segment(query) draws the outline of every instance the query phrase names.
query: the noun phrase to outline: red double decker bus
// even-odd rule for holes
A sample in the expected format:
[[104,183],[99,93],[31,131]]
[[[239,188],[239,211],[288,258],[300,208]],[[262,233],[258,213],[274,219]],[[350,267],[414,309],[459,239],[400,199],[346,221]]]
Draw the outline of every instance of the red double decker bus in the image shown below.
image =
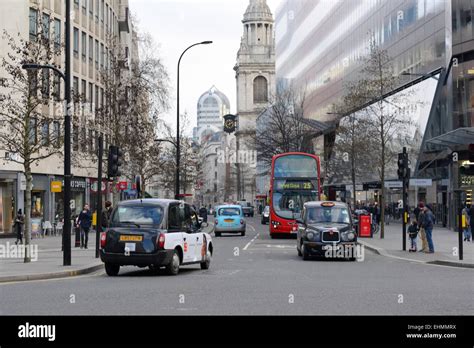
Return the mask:
[[297,226],[295,220],[299,216],[304,203],[310,201],[316,201],[320,200],[320,160],[318,156],[305,153],[296,153],[286,153],[274,156],[272,160],[270,191],[270,236],[273,238],[278,235],[290,234],[297,233]]

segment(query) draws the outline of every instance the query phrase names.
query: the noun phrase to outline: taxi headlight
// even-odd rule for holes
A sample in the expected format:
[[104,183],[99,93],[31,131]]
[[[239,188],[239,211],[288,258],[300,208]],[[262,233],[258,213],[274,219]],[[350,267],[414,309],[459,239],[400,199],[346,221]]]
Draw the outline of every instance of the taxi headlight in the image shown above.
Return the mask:
[[352,231],[348,232],[346,232],[341,234],[342,240],[345,241],[354,241],[356,237],[355,233]]
[[320,234],[319,231],[312,230],[308,230],[306,234],[307,239],[310,240],[316,240],[318,239]]

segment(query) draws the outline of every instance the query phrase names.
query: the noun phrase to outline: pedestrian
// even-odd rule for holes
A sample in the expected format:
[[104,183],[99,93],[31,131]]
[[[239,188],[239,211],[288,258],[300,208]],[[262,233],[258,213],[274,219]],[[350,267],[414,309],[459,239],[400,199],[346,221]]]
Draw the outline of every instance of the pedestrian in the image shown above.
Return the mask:
[[[474,204],[471,203],[471,204],[469,211],[471,224],[471,238],[474,233]],[[472,239],[472,242],[474,242],[474,239]]]
[[467,205],[463,208],[462,212],[462,216],[465,222],[465,226],[463,228],[464,237],[464,241],[470,242],[471,240],[471,219]]
[[80,228],[80,238],[81,246],[80,244],[81,249],[83,248],[87,249],[88,237],[89,231],[92,224],[92,215],[88,204],[85,204],[83,209],[79,215],[78,220],[78,224]]
[[19,209],[16,216],[14,224],[14,229],[16,233],[17,239],[14,244],[18,244],[18,242],[21,244],[23,244],[22,236],[23,236],[24,216],[21,209]]
[[431,210],[426,206],[423,209],[423,218],[422,225],[425,231],[426,237],[426,238],[428,245],[429,251],[424,251],[427,253],[434,253],[434,246],[432,236],[433,227],[434,223],[434,216]]
[[424,213],[423,208],[424,210],[424,203],[420,202],[418,206],[419,210],[418,220],[417,218],[416,220],[418,221],[419,233],[422,244],[420,251],[421,252],[426,252],[428,249],[428,242],[427,242],[425,229],[423,225]]
[[101,226],[103,231],[105,231],[110,225],[110,221],[113,208],[112,209],[112,204],[110,201],[106,201],[105,204],[105,209],[106,210],[102,211],[101,218]]
[[408,228],[408,232],[411,243],[411,248],[410,246],[409,252],[416,252],[417,250],[417,245],[416,240],[418,233],[419,229],[418,224],[419,223],[415,220],[414,219]]

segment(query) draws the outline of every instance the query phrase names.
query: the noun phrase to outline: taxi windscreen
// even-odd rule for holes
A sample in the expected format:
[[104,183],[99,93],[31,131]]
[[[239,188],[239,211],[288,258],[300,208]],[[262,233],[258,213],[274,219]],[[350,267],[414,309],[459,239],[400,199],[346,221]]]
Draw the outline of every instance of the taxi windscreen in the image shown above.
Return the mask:
[[347,208],[343,207],[327,207],[320,206],[316,207],[311,207],[307,209],[307,223],[340,223],[349,224],[350,222],[349,212]]
[[161,223],[163,216],[163,210],[160,206],[152,205],[138,205],[136,206],[121,206],[116,209],[113,214],[111,221],[111,226],[120,226],[129,224],[144,225],[158,225]]
[[238,208],[221,208],[220,210],[219,208],[218,214],[221,216],[232,216],[241,215],[240,209]]

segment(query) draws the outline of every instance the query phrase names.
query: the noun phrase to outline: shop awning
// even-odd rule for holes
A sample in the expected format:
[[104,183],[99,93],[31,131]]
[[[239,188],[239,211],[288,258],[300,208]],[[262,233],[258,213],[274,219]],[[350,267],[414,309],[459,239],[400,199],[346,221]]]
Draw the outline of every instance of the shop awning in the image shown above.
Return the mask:
[[447,146],[447,147],[459,145],[466,145],[474,143],[474,127],[465,127],[463,128],[459,128],[449,132],[431,139],[426,142],[428,143],[438,145]]

